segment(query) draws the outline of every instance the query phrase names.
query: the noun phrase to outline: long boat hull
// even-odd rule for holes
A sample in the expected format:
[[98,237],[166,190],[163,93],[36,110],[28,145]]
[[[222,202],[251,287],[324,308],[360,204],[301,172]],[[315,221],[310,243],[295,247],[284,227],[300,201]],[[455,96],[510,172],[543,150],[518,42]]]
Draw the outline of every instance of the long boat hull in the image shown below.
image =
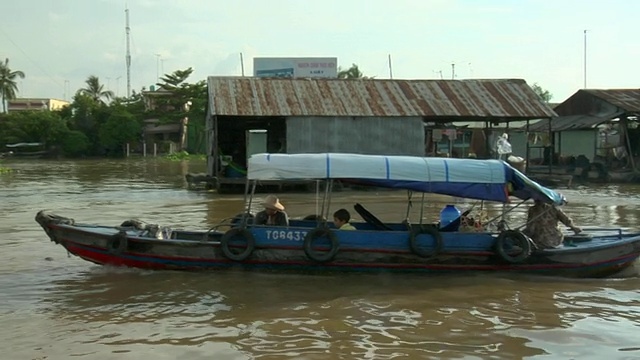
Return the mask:
[[[244,234],[253,238],[254,246],[242,259],[229,255],[229,249],[234,249],[223,231],[173,231],[167,240],[150,236],[148,230],[131,227],[117,227],[77,224],[71,219],[41,212],[35,217],[52,241],[61,245],[71,253],[96,264],[148,269],[209,270],[232,268],[302,272],[464,272],[475,271],[498,272],[517,272],[570,277],[605,277],[616,273],[634,264],[640,255],[640,234],[628,234],[616,233],[593,237],[554,249],[536,250],[526,257],[517,261],[507,261],[496,252],[496,234],[484,233],[442,233],[439,250],[417,253],[410,245],[411,241],[423,249],[436,248],[434,235],[428,232],[419,234],[411,240],[411,233],[401,228],[384,231],[369,229],[350,231],[329,230],[334,239],[335,255],[329,258],[323,255],[333,247],[329,241],[324,245],[319,237],[315,252],[325,259],[310,258],[309,248],[305,249],[305,238],[314,231],[315,223],[301,221],[285,228],[255,226],[246,228]],[[223,246],[226,240],[226,252]]]

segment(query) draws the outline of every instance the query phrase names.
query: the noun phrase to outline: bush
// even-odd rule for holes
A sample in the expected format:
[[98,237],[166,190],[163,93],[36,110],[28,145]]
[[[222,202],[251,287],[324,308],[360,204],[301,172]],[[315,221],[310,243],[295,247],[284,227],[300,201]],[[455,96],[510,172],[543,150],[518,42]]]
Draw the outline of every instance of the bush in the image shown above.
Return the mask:
[[90,141],[86,135],[80,131],[74,130],[65,133],[63,137],[61,146],[63,151],[65,155],[72,156],[80,156],[86,153],[90,146]]

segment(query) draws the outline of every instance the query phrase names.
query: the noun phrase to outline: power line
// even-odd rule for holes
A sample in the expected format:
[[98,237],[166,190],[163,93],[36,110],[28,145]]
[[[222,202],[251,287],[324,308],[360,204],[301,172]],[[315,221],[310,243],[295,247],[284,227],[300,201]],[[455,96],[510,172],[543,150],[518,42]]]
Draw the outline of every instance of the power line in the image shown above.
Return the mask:
[[4,30],[0,26],[0,32],[19,50],[29,61],[46,75],[52,81],[61,88],[65,89],[64,88],[64,86],[59,82],[50,74],[43,68],[33,60],[29,56],[17,43],[12,40]]

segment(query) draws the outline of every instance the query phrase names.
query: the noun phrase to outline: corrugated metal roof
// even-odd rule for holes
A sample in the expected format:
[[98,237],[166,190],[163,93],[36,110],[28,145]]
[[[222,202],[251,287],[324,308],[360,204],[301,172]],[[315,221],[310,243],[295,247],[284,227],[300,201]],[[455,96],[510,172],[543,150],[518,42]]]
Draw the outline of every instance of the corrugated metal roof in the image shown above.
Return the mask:
[[596,89],[586,89],[585,91],[627,112],[640,112],[640,89],[610,89],[606,90]]
[[[621,114],[619,113],[616,115],[604,117],[591,115],[572,115],[556,117],[551,119],[551,132],[557,132],[571,130],[591,129],[595,126],[610,120]],[[530,132],[549,132],[549,122],[545,120],[544,121],[540,121],[534,124],[530,124],[529,129]],[[526,126],[521,129],[526,130]]]
[[541,102],[523,79],[473,80],[380,80],[376,79],[358,80],[301,78],[291,79],[236,77],[208,77],[210,111],[213,115],[232,116],[357,116],[404,117],[415,116],[448,119],[486,118],[511,120],[554,117],[555,113],[549,106]]

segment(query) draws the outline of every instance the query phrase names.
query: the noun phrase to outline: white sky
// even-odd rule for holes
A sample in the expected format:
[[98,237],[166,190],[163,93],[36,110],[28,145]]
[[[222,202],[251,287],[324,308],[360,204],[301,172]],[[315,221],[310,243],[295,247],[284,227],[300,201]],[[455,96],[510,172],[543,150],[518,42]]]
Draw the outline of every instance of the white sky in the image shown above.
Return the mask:
[[[538,83],[553,94],[552,102],[561,102],[584,86],[584,30],[587,30],[587,88],[640,88],[640,1],[626,0],[321,0],[129,0],[132,63],[131,84],[136,91],[155,83],[157,72],[168,73],[191,66],[196,70],[188,81],[204,80],[209,75],[241,75],[240,52],[244,57],[245,74],[252,74],[252,57],[337,57],[339,65],[346,68],[356,62],[365,75],[388,79],[388,54],[391,54],[394,79],[432,79],[451,79],[454,62],[456,78],[524,78],[529,84]],[[20,97],[37,97],[70,98],[89,75],[97,75],[106,86],[121,96],[126,94],[125,0],[2,0],[0,7],[0,59],[9,58],[11,69],[24,71],[27,77],[19,82]]]

